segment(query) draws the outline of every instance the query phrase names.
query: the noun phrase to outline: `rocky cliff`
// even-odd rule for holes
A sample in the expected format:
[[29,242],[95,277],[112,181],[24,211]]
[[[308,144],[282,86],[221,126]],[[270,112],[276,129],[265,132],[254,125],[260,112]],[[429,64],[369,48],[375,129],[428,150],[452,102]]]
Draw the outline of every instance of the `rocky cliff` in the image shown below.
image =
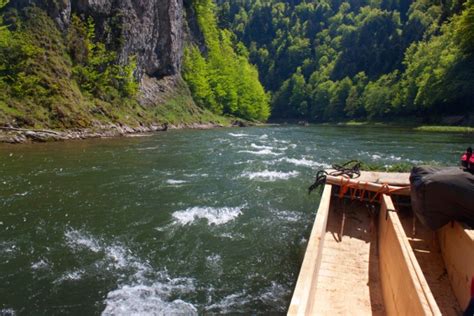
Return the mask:
[[[24,7],[34,5],[46,10],[48,14],[57,24],[60,29],[65,32],[71,20],[71,15],[75,14],[84,17],[93,17],[96,27],[96,35],[98,39],[117,51],[120,62],[126,63],[130,56],[136,56],[137,64],[136,76],[141,82],[142,90],[146,93],[142,94],[142,103],[154,103],[154,98],[161,99],[160,94],[165,88],[179,79],[183,54],[184,40],[200,41],[202,36],[197,28],[190,4],[179,0],[53,0],[13,0],[10,5],[20,9]],[[191,25],[194,29],[190,30],[187,25]],[[165,78],[164,82],[158,81]]]
[[[122,134],[160,129],[164,126],[198,127],[228,124],[229,120],[196,105],[186,83],[182,78],[183,52],[187,42],[192,43],[205,51],[203,35],[199,28],[191,0],[10,0],[0,13],[0,22],[5,26],[3,36],[9,40],[0,41],[0,134],[9,133],[20,134],[21,138],[0,137],[0,141],[22,141],[26,138],[36,139],[24,131],[45,131],[59,139],[77,138],[116,134]],[[139,92],[130,93],[123,86],[123,80],[139,82]],[[82,58],[77,58],[76,52],[82,54]],[[135,80],[128,78],[132,72]],[[72,130],[80,132],[73,135]]]

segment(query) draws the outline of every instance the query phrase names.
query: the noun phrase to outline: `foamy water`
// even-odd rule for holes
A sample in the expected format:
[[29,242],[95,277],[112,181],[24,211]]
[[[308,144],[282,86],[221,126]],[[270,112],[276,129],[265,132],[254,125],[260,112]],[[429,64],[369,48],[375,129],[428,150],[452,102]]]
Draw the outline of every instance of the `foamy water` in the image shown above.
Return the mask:
[[239,306],[242,306],[249,303],[251,301],[251,297],[244,292],[240,292],[242,293],[237,293],[226,296],[222,300],[207,307],[206,310],[210,312],[214,312],[219,311],[219,313],[230,313],[233,311],[239,310]]
[[178,185],[187,183],[187,181],[183,180],[168,179],[166,182],[167,184],[174,185]]
[[101,315],[198,315],[196,307],[192,304],[179,299],[172,300],[172,295],[182,295],[190,292],[195,291],[194,280],[187,278],[182,278],[172,279],[168,277],[162,282],[156,282],[151,285],[135,285],[133,286],[125,285],[118,289],[108,293],[105,302],[106,306]]
[[138,151],[152,151],[156,150],[160,148],[159,146],[153,146],[149,147],[139,148],[135,149]]
[[[108,244],[86,232],[78,230],[71,229],[64,233],[67,244],[73,252],[88,251],[102,253],[103,257],[96,262],[96,266],[106,266],[108,270],[133,271],[132,277],[123,279],[118,288],[109,292],[105,301],[106,306],[102,314],[107,315],[173,315],[177,314],[184,315],[194,315],[198,313],[194,305],[179,299],[172,299],[172,295],[181,295],[195,291],[194,278],[172,278],[164,271],[158,272],[153,270],[151,266],[133,254],[133,251],[117,241]],[[85,269],[67,271],[55,280],[55,284],[78,281],[88,273]],[[150,275],[155,275],[151,279]]]
[[326,169],[331,167],[329,164],[323,163],[318,162],[304,158],[298,159],[285,157],[280,159],[277,161],[282,161],[290,163],[297,166],[313,167],[324,168]]
[[286,210],[272,210],[273,217],[271,218],[277,217],[280,221],[285,222],[297,222],[301,220],[301,218],[300,213],[290,211]]
[[256,172],[245,172],[241,174],[241,177],[243,177],[247,178],[251,180],[272,181],[281,180],[286,180],[295,177],[299,175],[299,171],[284,172],[276,171],[264,170],[266,171]]
[[41,259],[41,260],[38,261],[32,264],[31,267],[34,270],[48,269],[50,265],[49,264],[46,260]]
[[272,281],[270,286],[265,289],[263,294],[260,295],[259,299],[265,303],[272,306],[280,306],[279,311],[283,312],[287,311],[284,305],[285,298],[288,297],[291,292],[289,288],[275,281]]
[[271,146],[260,145],[257,145],[253,143],[251,145],[252,148],[259,149],[266,149],[271,150],[275,148]]
[[235,137],[246,137],[250,136],[250,135],[243,133],[228,133],[228,135]]
[[198,178],[207,177],[210,175],[206,173],[199,174],[197,173],[192,173],[190,174],[184,174],[184,176],[192,178]]
[[98,242],[95,238],[91,236],[86,233],[74,229],[70,229],[65,232],[65,237],[68,245],[71,249],[75,250],[86,249],[90,250],[94,252],[98,252],[102,249]]
[[[377,152],[360,151],[360,155],[363,157],[370,157],[371,160],[376,161],[386,161],[398,163],[400,162],[404,162],[414,164],[419,164],[423,163],[423,161],[416,159],[404,157],[398,155],[392,154],[384,154]],[[364,158],[359,158],[362,159],[364,162]],[[411,146],[407,146],[408,149]]]
[[221,225],[233,220],[242,214],[242,210],[245,206],[235,207],[223,207],[219,208],[211,207],[200,207],[192,207],[185,210],[179,211],[174,212],[172,215],[176,222],[182,225],[187,225],[192,223],[196,220],[202,219],[206,219],[209,225],[213,224],[216,225]]
[[[149,274],[152,270],[148,263],[144,262],[134,255],[132,251],[120,242],[115,241],[109,244],[99,238],[95,237],[88,233],[80,230],[69,229],[65,234],[66,242],[70,249],[75,253],[79,253],[82,251],[89,251],[103,254],[102,258],[96,264],[100,266],[105,266],[108,270],[123,271],[131,272],[130,276],[130,280],[142,280],[146,274]],[[75,276],[74,272],[68,272],[68,276]],[[63,279],[68,279],[60,277]]]
[[69,281],[75,281],[79,280],[84,276],[85,272],[85,270],[83,269],[78,269],[80,270],[70,271],[66,272],[53,282],[53,283],[57,284]]
[[247,153],[257,155],[269,155],[278,156],[283,154],[281,153],[277,153],[272,151],[268,149],[263,149],[258,151],[242,150],[237,152],[240,153]]

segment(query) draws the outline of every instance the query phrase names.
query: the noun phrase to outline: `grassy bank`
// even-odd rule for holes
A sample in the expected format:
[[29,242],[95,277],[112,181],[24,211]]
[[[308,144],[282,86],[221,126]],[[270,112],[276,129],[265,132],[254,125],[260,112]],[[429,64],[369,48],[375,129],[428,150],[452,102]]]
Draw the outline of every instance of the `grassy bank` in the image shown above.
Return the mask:
[[421,125],[413,121],[408,120],[404,122],[396,121],[391,122],[383,121],[352,121],[340,122],[336,125],[343,126],[355,126],[353,127],[362,126],[384,126],[403,127],[412,128],[416,131],[427,132],[455,133],[474,133],[474,127],[464,126],[440,125]]
[[420,126],[415,128],[416,131],[431,132],[435,132],[454,133],[474,133],[474,127],[458,126],[444,126],[438,125],[440,126]]

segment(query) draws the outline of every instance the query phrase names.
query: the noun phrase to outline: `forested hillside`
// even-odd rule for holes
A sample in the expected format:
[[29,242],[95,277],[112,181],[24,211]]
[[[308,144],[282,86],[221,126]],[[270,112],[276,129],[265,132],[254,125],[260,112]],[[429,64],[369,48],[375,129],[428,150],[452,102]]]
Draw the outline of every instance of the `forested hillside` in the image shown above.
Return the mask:
[[79,2],[68,0],[57,1],[41,0],[0,0],[0,128],[5,130],[18,129],[45,129],[63,130],[93,128],[106,130],[124,126],[129,131],[154,130],[165,124],[173,124],[183,126],[206,124],[228,124],[237,117],[265,121],[269,115],[269,98],[261,85],[256,67],[250,64],[246,47],[238,43],[232,33],[218,28],[215,13],[215,4],[209,0],[170,1],[164,0]]
[[248,51],[241,43],[236,41],[231,31],[218,29],[215,13],[215,3],[211,0],[192,0],[192,6],[196,13],[199,27],[203,34],[206,44],[201,48],[197,45],[190,45],[185,49],[184,68],[184,77],[191,89],[195,102],[217,114],[225,113],[251,120],[265,121],[270,113],[268,97],[259,81],[258,71],[248,61]]
[[317,1],[303,0],[218,0],[219,26],[232,30],[248,49],[251,61],[258,66],[262,83],[272,94],[272,117],[277,118],[293,118],[318,121],[373,118],[378,119],[413,116],[421,117],[427,120],[436,120],[445,115],[464,115],[474,111],[474,1],[452,0],[435,1],[431,0],[323,0]]
[[474,0],[323,0],[319,1],[237,0],[171,0],[141,1],[139,6],[129,1],[90,2],[34,0],[0,0],[0,126],[61,129],[84,128],[114,124],[140,127],[168,123],[218,122],[225,115],[253,120],[265,121],[271,114],[273,118],[324,121],[359,119],[388,119],[414,117],[433,122],[450,115],[474,116]]

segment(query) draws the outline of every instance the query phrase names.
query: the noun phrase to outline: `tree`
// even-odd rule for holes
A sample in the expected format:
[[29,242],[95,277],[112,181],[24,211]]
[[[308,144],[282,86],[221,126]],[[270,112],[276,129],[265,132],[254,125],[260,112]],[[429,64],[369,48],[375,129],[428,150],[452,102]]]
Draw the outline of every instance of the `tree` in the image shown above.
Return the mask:
[[[207,48],[207,56],[203,57],[198,48],[192,45],[185,50],[184,67],[183,75],[191,90],[193,97],[197,104],[219,114],[235,115],[246,119],[265,121],[269,115],[269,99],[259,81],[258,72],[248,61],[249,52],[244,45],[237,41],[230,31],[218,29],[214,12],[214,3],[210,0],[196,0],[193,5],[197,13],[199,26],[203,32]],[[256,53],[251,49],[251,55]]]
[[455,35],[460,47],[464,53],[470,55],[474,54],[474,0],[468,0],[464,5],[464,9],[462,13],[459,18],[455,22]]
[[474,68],[474,1],[446,0],[439,2],[428,0],[322,0],[317,2],[270,0],[264,2],[247,0],[220,0],[220,3],[232,3],[218,11],[226,17],[226,24],[249,49],[251,61],[257,65],[262,83],[272,94],[272,117],[277,117],[317,120],[373,117],[379,119],[400,115],[404,116],[416,114],[424,117],[454,113],[462,114],[471,111],[474,91],[472,75]]

